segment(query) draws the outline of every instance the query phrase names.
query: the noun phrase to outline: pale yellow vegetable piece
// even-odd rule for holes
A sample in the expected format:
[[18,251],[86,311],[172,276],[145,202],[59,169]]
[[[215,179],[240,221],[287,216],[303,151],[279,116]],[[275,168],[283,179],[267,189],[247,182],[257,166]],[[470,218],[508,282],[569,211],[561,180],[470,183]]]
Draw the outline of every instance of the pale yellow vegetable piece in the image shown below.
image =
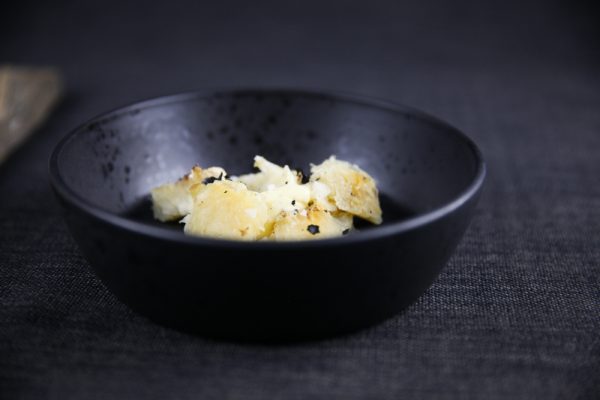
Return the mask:
[[301,175],[287,166],[282,167],[270,162],[263,157],[259,156],[254,156],[254,166],[260,170],[260,172],[233,177],[232,179],[243,183],[251,190],[259,192],[263,192],[294,183],[299,184],[301,183]]
[[353,216],[344,212],[332,213],[321,209],[313,205],[307,209],[297,211],[289,212],[282,211],[277,217],[273,226],[273,231],[269,239],[278,240],[302,240],[319,239],[331,237],[337,237],[347,233],[352,229]]
[[299,185],[294,183],[278,187],[278,188],[260,193],[261,197],[267,206],[269,211],[269,215],[273,219],[282,211],[293,212],[291,211],[307,208],[308,204],[311,200],[311,193],[310,188],[306,185]]
[[327,197],[329,201],[333,201],[337,207],[341,210],[365,219],[375,224],[380,224],[382,221],[382,213],[379,202],[378,191],[374,179],[368,174],[357,166],[344,161],[337,160],[334,156],[332,156],[319,165],[312,165],[310,181],[324,184],[332,191]]
[[320,208],[332,212],[338,211],[338,207],[336,206],[335,202],[332,197],[332,189],[327,185],[321,182],[317,181],[312,181],[314,182],[309,182],[305,185],[309,188],[311,195],[311,204],[316,204]]
[[201,182],[205,179],[212,177],[218,178],[219,176],[226,177],[226,171],[219,167],[214,167],[203,169],[198,166],[194,166],[190,172],[175,182],[162,185],[153,189],[151,193],[154,217],[162,222],[178,220],[191,212],[193,204],[192,197],[189,191],[190,187]]
[[240,240],[257,240],[269,235],[271,231],[271,225],[267,206],[258,192],[248,190],[244,183],[224,180],[218,180],[208,184],[195,184],[190,191],[194,197],[192,211],[185,220],[185,233],[216,238]]

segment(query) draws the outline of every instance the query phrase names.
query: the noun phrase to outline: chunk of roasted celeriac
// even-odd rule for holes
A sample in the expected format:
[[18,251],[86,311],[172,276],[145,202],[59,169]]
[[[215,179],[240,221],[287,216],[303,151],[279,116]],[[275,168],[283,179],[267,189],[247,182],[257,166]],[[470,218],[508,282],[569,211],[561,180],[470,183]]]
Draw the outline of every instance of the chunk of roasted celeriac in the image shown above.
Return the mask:
[[168,183],[155,188],[151,191],[151,195],[153,206],[153,213],[155,218],[163,222],[170,221],[174,221],[180,219],[191,212],[193,204],[193,200],[189,190],[191,186],[202,182],[207,179],[222,177],[226,176],[225,172],[222,168],[214,167],[203,169],[195,165],[189,173],[173,183]]
[[311,201],[312,197],[310,189],[307,185],[301,185],[294,183],[292,184],[284,185],[271,190],[265,191],[260,193],[261,197],[269,209],[269,214],[271,218],[275,218],[281,211],[288,211],[290,212],[297,209],[305,209]]
[[313,205],[307,209],[288,211],[282,211],[276,218],[274,222],[271,238],[275,240],[300,240],[315,239],[341,236],[348,233],[352,228],[353,218],[351,214],[339,211],[333,213]]
[[282,167],[270,162],[263,157],[259,156],[254,156],[254,167],[259,169],[261,171],[257,173],[245,174],[231,179],[244,183],[250,190],[261,192],[272,190],[278,187],[295,183],[300,185],[302,177],[301,173],[291,169],[286,165]]
[[306,208],[311,199],[311,191],[309,186],[301,184],[302,178],[302,173],[290,169],[287,165],[282,167],[270,162],[263,157],[259,156],[255,156],[254,161],[254,166],[260,170],[257,173],[242,175],[238,177],[232,177],[233,180],[244,183],[251,190],[259,192],[269,209],[270,218],[274,218],[282,211],[291,211]]
[[226,239],[249,240],[257,240],[269,235],[271,230],[271,225],[267,206],[258,192],[251,191],[241,182],[222,180],[217,180],[209,184],[197,184],[191,187],[191,192],[194,200],[191,212],[186,218],[184,232],[191,234]]
[[318,165],[311,165],[311,171],[310,182],[314,184],[319,183],[323,184],[329,188],[331,192],[327,195],[327,199],[335,204],[338,209],[349,213],[367,220],[375,224],[380,224],[382,221],[382,213],[379,202],[378,191],[374,179],[368,174],[357,166],[344,161],[338,160],[333,156]]

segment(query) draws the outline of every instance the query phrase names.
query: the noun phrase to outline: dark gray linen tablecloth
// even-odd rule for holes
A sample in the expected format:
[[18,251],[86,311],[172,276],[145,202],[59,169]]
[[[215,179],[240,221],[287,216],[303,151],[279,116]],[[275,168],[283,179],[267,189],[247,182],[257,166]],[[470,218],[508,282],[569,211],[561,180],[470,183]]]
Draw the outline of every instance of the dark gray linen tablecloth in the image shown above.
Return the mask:
[[[20,2],[8,8],[0,25],[0,62],[58,66],[66,77],[67,97],[45,125],[0,167],[0,398],[5,399],[198,399],[263,399],[464,398],[551,399],[600,398],[600,66],[599,13],[593,2],[400,2],[218,2],[105,2]],[[122,305],[102,286],[82,257],[62,221],[47,179],[47,161],[54,144],[74,126],[103,111],[144,98],[198,88],[240,86],[308,87],[355,92],[406,103],[442,117],[466,132],[482,147],[490,171],[477,213],[459,248],[436,282],[418,301],[396,317],[370,329],[349,336],[303,345],[272,347],[213,342],[154,325]]]

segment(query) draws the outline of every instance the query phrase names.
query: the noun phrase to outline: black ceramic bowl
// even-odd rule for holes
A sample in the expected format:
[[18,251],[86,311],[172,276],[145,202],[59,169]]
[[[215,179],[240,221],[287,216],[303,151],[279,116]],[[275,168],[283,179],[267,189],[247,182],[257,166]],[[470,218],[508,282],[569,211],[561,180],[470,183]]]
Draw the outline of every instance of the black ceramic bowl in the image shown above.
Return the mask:
[[[107,287],[131,308],[162,324],[218,338],[241,340],[293,340],[322,337],[363,328],[391,316],[415,300],[429,287],[452,253],[469,222],[484,179],[485,167],[478,149],[465,135],[443,122],[415,110],[380,101],[345,95],[283,90],[244,90],[180,94],[137,103],[102,115],[76,129],[58,144],[50,160],[51,183],[64,209],[69,228],[91,266]],[[195,163],[205,166],[220,165],[233,174],[249,171],[255,154],[308,171],[310,162],[319,162],[332,154],[359,165],[375,178],[381,191],[384,223],[377,227],[364,226],[359,232],[342,238],[297,242],[239,242],[184,236],[181,226],[153,222],[148,197],[151,188],[184,175]]]

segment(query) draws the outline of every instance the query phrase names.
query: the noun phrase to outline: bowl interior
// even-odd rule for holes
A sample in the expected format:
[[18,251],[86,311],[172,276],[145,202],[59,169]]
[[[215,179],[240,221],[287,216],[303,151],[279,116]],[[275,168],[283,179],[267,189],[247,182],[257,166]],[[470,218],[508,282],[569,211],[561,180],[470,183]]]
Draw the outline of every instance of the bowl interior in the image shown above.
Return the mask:
[[331,155],[357,164],[376,178],[381,192],[385,224],[443,206],[456,198],[472,183],[477,173],[479,160],[472,144],[452,128],[418,112],[377,102],[341,96],[288,91],[250,91],[199,93],[170,96],[135,104],[102,116],[81,127],[63,142],[55,157],[57,174],[70,190],[86,202],[109,212],[152,223],[148,195],[153,187],[179,178],[195,164],[203,166],[223,166],[231,175],[252,171],[252,157],[258,153],[277,163],[286,164],[309,172],[311,163],[319,163]]

